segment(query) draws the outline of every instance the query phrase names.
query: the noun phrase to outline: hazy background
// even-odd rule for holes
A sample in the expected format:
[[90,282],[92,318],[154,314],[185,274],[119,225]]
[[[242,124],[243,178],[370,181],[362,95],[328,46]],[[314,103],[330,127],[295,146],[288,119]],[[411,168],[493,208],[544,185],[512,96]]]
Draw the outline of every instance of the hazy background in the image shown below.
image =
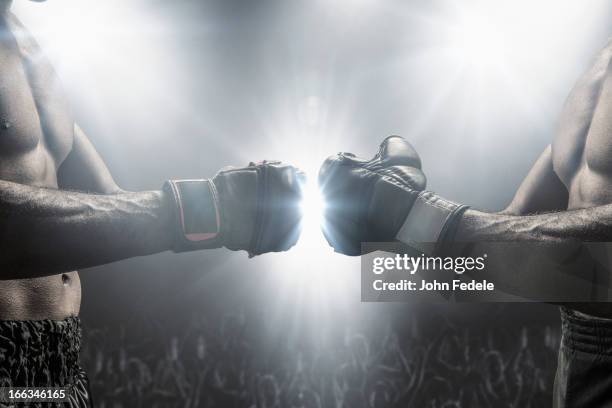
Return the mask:
[[[323,158],[340,150],[367,156],[373,155],[380,140],[391,133],[407,136],[421,154],[430,188],[447,197],[489,210],[503,209],[540,151],[550,142],[563,101],[574,82],[610,36],[612,17],[608,1],[434,1],[314,0],[310,1],[162,0],[60,0],[39,4],[16,0],[16,14],[35,33],[53,61],[72,101],[75,116],[108,164],[118,183],[128,190],[158,189],[167,178],[208,177],[225,165],[245,165],[249,160],[278,159],[296,164],[314,176]],[[323,335],[328,327],[368,326],[373,322],[399,324],[389,316],[416,315],[427,318],[429,308],[412,309],[401,305],[359,304],[359,260],[333,254],[313,224],[290,253],[267,255],[248,260],[247,254],[218,250],[179,255],[166,253],[82,271],[83,293],[82,317],[87,327],[114,327],[135,318],[150,318],[179,326],[195,316],[213,316],[230,311],[259,315],[264,324],[261,331]],[[459,306],[442,310],[457,322],[495,319],[511,329],[528,319],[558,325],[555,307],[532,304],[489,307]]]

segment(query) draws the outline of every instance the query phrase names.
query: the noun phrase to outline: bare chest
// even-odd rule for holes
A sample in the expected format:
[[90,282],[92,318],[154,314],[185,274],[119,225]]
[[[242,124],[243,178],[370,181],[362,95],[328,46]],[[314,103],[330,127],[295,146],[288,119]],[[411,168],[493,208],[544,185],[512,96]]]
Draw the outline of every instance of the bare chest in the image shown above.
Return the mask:
[[560,119],[559,128],[552,145],[554,169],[569,191],[569,208],[583,208],[612,203],[612,48],[606,47],[598,57],[590,70],[577,84],[568,98]]
[[0,24],[0,81],[0,178],[27,184],[55,187],[57,183],[56,178],[56,171],[71,149],[73,137],[73,120],[67,103],[56,75],[51,66],[31,37],[21,28],[7,24]]

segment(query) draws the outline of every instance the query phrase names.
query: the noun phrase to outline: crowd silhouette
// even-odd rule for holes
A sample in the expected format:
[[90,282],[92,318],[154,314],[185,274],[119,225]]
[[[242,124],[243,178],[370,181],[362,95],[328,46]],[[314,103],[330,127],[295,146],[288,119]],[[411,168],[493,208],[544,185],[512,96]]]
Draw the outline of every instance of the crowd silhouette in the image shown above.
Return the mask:
[[243,314],[229,314],[214,322],[199,319],[179,330],[162,329],[161,325],[149,322],[124,324],[119,331],[107,329],[85,329],[82,362],[89,375],[96,405],[101,408],[177,407],[270,408],[377,408],[414,407],[422,408],[539,407],[550,405],[560,332],[558,327],[531,325],[512,329],[496,326],[479,329],[459,327],[441,319],[425,336],[415,319],[400,329],[391,324],[386,330],[364,333],[344,328],[341,335],[321,345],[289,336],[274,342],[260,340]]

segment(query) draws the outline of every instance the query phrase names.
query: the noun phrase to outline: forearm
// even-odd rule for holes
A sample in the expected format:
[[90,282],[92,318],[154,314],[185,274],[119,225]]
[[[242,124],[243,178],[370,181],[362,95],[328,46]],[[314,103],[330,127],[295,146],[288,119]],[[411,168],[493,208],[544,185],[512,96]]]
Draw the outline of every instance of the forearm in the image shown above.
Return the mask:
[[169,202],[161,191],[97,195],[32,187],[0,180],[0,279],[29,278],[98,265],[131,257],[150,254],[170,249],[172,244],[171,211]]
[[[506,293],[533,300],[559,304],[577,302],[610,301],[612,297],[609,280],[611,266],[607,254],[610,250],[609,243],[612,239],[612,204],[590,208],[530,215],[489,214],[472,210],[466,211],[460,223],[455,240],[459,244],[453,249],[461,251],[469,250],[471,254],[488,254],[486,273],[481,276],[494,283],[496,288]],[[473,243],[468,246],[462,246],[466,242]]]
[[465,212],[459,226],[456,237],[457,241],[469,242],[498,241],[538,241],[543,243],[566,242],[570,241],[599,242],[612,241],[612,204],[590,208],[522,216],[486,213],[474,210],[469,210]]

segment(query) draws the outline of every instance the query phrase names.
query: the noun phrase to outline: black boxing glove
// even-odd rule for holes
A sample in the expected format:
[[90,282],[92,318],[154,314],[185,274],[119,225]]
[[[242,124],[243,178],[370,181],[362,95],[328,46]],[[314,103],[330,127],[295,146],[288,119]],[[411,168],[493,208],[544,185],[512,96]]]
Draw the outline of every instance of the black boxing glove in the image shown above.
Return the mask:
[[400,241],[421,252],[431,254],[440,252],[443,243],[453,240],[455,226],[463,213],[469,207],[446,200],[431,192],[425,191],[426,178],[421,169],[421,161],[415,149],[402,137],[390,136],[381,143],[378,153],[370,161],[361,159],[350,153],[340,153],[327,159],[319,171],[319,184],[325,203],[323,232],[329,244],[338,252],[348,255],[358,255],[362,253],[361,242],[389,242]]
[[276,162],[263,161],[243,168],[227,168],[220,171],[211,179],[183,180],[169,180],[164,185],[164,189],[172,199],[175,218],[174,227],[175,244],[173,248],[174,252],[225,247],[232,250],[245,250],[252,256],[270,252],[286,251],[297,242],[300,232],[301,211],[299,206],[302,196],[303,173],[294,167]]

